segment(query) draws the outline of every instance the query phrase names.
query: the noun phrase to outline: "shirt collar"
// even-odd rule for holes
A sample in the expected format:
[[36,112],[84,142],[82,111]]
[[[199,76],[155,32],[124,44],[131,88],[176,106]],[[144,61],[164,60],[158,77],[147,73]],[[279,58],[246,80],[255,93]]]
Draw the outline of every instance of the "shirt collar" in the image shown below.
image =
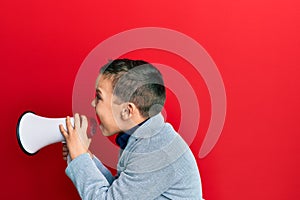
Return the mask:
[[125,148],[131,135],[142,125],[146,122],[149,118],[145,120],[139,124],[130,129],[125,132],[121,132],[117,135],[116,140],[115,139],[117,145],[122,149],[126,149]]

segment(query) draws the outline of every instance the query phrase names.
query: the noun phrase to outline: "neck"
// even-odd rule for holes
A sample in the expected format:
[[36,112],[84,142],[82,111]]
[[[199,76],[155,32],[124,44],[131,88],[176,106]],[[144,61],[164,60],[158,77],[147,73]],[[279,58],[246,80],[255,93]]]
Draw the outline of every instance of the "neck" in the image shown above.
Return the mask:
[[125,129],[126,131],[129,130],[134,127],[140,124],[146,120],[147,118],[140,116],[135,116],[137,117],[132,117],[129,121],[129,122]]

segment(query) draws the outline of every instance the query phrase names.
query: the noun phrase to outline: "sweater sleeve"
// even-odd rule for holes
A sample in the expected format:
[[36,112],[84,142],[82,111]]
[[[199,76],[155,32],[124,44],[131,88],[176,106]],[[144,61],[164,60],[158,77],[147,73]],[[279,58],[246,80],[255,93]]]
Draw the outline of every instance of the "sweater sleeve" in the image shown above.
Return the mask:
[[103,164],[97,157],[93,156],[93,160],[95,164],[100,171],[105,177],[109,183],[111,185],[114,180],[114,176],[111,173]]
[[77,189],[82,199],[96,199],[97,193],[100,192],[107,192],[108,189],[110,185],[106,178],[100,171],[97,167],[94,161],[93,161],[88,153],[79,156],[70,162],[66,169],[66,173],[69,178],[70,178]]
[[66,169],[66,173],[72,181],[76,187],[80,195],[83,200],[93,200],[102,199],[111,200],[115,199],[138,200],[145,200],[154,199],[161,195],[172,183],[172,177],[174,177],[174,171],[173,166],[167,166],[166,168],[155,171],[143,173],[136,173],[132,171],[122,171],[117,179],[113,181],[111,185],[109,183],[106,177],[101,172],[93,161],[88,154],[84,154],[79,156],[70,163]]

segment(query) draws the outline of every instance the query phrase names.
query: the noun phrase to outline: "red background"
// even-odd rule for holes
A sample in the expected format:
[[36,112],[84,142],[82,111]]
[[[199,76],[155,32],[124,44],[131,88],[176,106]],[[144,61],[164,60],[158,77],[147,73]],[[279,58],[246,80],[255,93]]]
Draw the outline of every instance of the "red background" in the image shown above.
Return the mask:
[[[26,110],[31,110],[41,115],[51,117],[60,117],[72,114],[72,90],[76,74],[83,60],[92,49],[102,41],[115,34],[133,28],[151,26],[174,29],[192,37],[206,49],[217,65],[224,81],[227,97],[227,114],[224,128],[218,143],[210,154],[203,159],[197,159],[202,178],[204,196],[207,200],[300,199],[300,155],[300,130],[299,126],[300,100],[300,55],[300,3],[296,0],[275,1],[267,0],[228,1],[216,0],[205,1],[192,0],[181,3],[169,0],[161,1],[154,0],[147,2],[135,1],[30,1],[1,1],[0,6],[1,115],[0,119],[1,129],[1,199],[80,199],[70,180],[64,175],[65,163],[61,157],[61,144],[55,144],[43,149],[34,157],[28,157],[19,148],[15,134],[15,128],[19,115]],[[209,98],[203,91],[203,101],[201,109],[202,124],[200,128],[204,132],[207,127],[209,116]],[[176,64],[171,55],[164,53],[160,56],[147,50],[144,57],[166,64]],[[193,143],[191,148],[197,157],[200,144]],[[189,80],[196,88],[197,80],[197,76],[190,76]],[[177,123],[176,117],[169,116],[169,121]],[[182,65],[182,69],[189,65],[177,58]],[[167,106],[173,106],[171,97]],[[137,52],[131,56],[144,55]]]

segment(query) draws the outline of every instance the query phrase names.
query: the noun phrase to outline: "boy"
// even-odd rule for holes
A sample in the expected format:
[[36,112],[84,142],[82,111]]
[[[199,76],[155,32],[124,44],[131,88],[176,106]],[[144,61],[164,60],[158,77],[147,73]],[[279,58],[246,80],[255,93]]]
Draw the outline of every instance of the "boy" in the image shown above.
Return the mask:
[[164,122],[161,112],[166,96],[164,84],[161,73],[152,65],[144,61],[124,59],[117,59],[102,67],[96,82],[96,98],[91,102],[101,123],[100,128],[104,136],[118,135],[115,140],[120,147],[120,154],[117,169],[117,176],[113,177],[109,171],[104,166],[89,150],[90,139],[87,138],[86,131],[88,126],[86,117],[75,114],[75,122],[74,129],[71,125],[69,116],[66,120],[67,131],[60,124],[60,130],[66,140],[67,147],[63,149],[65,158],[68,153],[72,161],[67,165],[66,173],[76,187],[82,199],[106,199],[129,200],[134,199],[141,200],[164,199],[202,199],[201,181],[196,162],[188,146],[170,124]]

